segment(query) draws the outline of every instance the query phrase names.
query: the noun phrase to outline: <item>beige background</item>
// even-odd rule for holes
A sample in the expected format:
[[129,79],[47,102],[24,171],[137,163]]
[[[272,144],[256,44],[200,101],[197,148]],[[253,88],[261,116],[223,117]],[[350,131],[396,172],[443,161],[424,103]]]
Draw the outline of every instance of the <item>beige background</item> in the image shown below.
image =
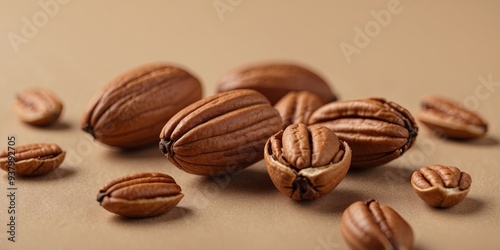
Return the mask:
[[[347,249],[338,227],[341,213],[351,202],[373,198],[396,209],[414,228],[416,249],[500,249],[500,193],[500,119],[498,113],[500,102],[500,1],[291,1],[248,1],[242,0],[194,1],[68,1],[40,0],[36,1],[0,1],[0,8],[0,129],[0,147],[6,147],[8,135],[15,135],[18,145],[36,142],[52,142],[60,144],[69,154],[60,169],[43,177],[17,179],[17,243],[7,242],[7,208],[6,173],[1,174],[0,209],[0,249]],[[183,65],[203,81],[205,96],[213,94],[216,82],[226,71],[244,64],[269,60],[289,60],[307,65],[325,78],[343,99],[382,96],[399,103],[413,112],[417,111],[420,98],[427,94],[442,94],[476,109],[489,121],[490,131],[485,138],[468,142],[443,141],[435,137],[422,127],[415,146],[401,158],[376,169],[349,173],[342,183],[331,193],[319,200],[308,202],[295,202],[279,193],[273,186],[261,162],[230,178],[217,180],[189,175],[172,166],[156,147],[134,152],[119,152],[93,141],[79,129],[79,119],[89,100],[102,85],[119,73],[143,63],[165,61]],[[95,200],[97,190],[109,180],[140,171],[160,171],[172,175],[182,187],[185,197],[174,210],[164,216],[139,220],[126,220],[105,211]],[[431,209],[415,195],[409,183],[410,172],[432,163],[455,165],[472,174],[473,182],[469,197],[457,206],[446,210]],[[53,127],[42,129],[27,126],[18,121],[12,111],[12,101],[17,91],[33,86],[48,87],[61,97],[65,105],[61,121]],[[364,30],[366,25],[371,27],[369,40],[359,40],[356,52],[346,57],[340,46],[356,46],[357,28]],[[371,13],[388,13],[393,12],[382,27]],[[227,6],[224,13],[214,7],[214,3]],[[45,2],[58,4],[44,8]]]

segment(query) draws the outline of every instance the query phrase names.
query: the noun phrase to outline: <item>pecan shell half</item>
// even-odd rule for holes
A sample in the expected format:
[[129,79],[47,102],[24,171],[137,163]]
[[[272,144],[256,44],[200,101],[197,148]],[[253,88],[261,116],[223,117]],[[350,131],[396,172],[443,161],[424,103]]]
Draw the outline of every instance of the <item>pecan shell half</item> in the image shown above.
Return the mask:
[[269,138],[264,151],[264,155],[267,169],[272,181],[278,190],[285,195],[295,200],[314,199],[321,197],[330,192],[343,180],[349,168],[351,160],[351,150],[348,144],[339,140],[335,133],[323,126],[318,125],[308,126],[300,123],[290,125],[283,131],[281,131]]
[[471,177],[468,173],[459,171],[461,170],[456,167],[439,165],[434,165],[426,167],[412,173],[411,182],[413,188],[419,197],[431,206],[445,208],[453,206],[461,202],[468,195],[472,181]]

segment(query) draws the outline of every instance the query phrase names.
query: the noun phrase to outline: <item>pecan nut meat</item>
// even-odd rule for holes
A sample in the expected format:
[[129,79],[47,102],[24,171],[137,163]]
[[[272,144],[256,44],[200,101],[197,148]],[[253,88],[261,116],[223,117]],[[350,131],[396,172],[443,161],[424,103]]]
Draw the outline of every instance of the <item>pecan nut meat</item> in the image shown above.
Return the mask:
[[277,189],[285,195],[295,200],[312,199],[316,199],[321,197],[335,189],[346,175],[350,165],[351,157],[351,149],[347,143],[339,140],[335,133],[325,127],[317,125],[309,126],[300,123],[290,125],[285,129],[272,136],[267,142],[264,151],[265,162],[270,177]]
[[439,165],[438,164],[424,167],[419,170],[414,172],[411,177],[411,183],[414,190],[421,199],[431,206],[445,208],[453,206],[461,202],[467,195],[470,189],[472,182],[472,178],[468,173],[460,171],[457,167]]

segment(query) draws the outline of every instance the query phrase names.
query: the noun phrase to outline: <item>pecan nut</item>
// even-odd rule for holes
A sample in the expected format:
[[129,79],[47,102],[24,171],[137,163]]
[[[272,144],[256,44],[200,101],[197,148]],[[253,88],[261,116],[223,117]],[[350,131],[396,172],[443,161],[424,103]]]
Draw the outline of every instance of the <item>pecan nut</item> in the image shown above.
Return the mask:
[[266,166],[271,179],[278,190],[285,195],[290,197],[295,200],[310,199],[315,199],[321,197],[330,192],[343,180],[349,168],[351,159],[351,149],[347,143],[339,140],[335,133],[325,127],[317,125],[309,126],[300,123],[298,124],[293,124],[269,138],[264,149],[264,154]]
[[410,148],[415,140],[418,133],[418,127],[412,115],[406,109],[395,103],[381,98],[370,98],[366,99],[332,102],[322,106],[313,113],[309,120],[309,124],[319,124],[327,127],[334,131],[340,139],[347,142],[353,151],[351,167],[358,168],[375,167],[386,163],[400,156]]
[[261,64],[251,65],[228,73],[219,81],[217,88],[217,92],[222,92],[237,89],[253,89],[265,95],[273,105],[280,99],[290,91],[297,91],[306,90],[318,95],[322,102],[326,103],[337,99],[335,94],[325,80],[315,73],[305,67],[296,64],[282,63],[263,63]]
[[175,207],[184,196],[181,192],[180,186],[176,184],[175,180],[170,175],[159,173],[139,173],[120,178],[112,181],[100,189],[97,196],[97,200],[103,208],[113,213],[126,217],[149,217],[163,214]]
[[376,200],[371,200],[367,202],[358,201],[350,205],[343,213],[341,219],[341,231],[348,245],[353,249],[364,249],[368,250],[383,249],[389,250],[396,249],[413,249],[414,234],[412,229],[408,222],[398,214],[395,210],[390,207],[385,205],[380,205]]
[[251,165],[258,161],[263,159],[263,150],[267,139],[281,129],[281,118],[277,110],[272,107],[267,99],[261,94],[253,90],[234,90],[217,94],[200,100],[180,111],[166,123],[160,135],[159,148],[174,165],[187,172],[200,175],[217,175],[234,172]]
[[145,65],[132,69],[122,74],[111,81],[100,90],[91,102],[81,121],[82,130],[91,134],[97,140],[108,145],[120,148],[136,148],[157,143],[158,134],[165,123],[177,112],[188,105],[200,99],[202,95],[201,83],[196,78],[186,71],[180,68],[163,63]]
[[14,167],[17,174],[22,175],[40,175],[45,174],[59,167],[63,161],[66,153],[56,144],[38,143],[36,144],[32,144],[17,146],[15,148],[14,154],[10,154],[7,149],[0,152],[0,168],[9,172],[9,162],[15,162]]
[[282,118],[283,122],[283,129],[285,129],[288,125],[302,123],[307,125],[310,117],[313,112],[324,104],[318,96],[308,91],[291,91],[279,100],[274,106],[279,112]]
[[446,98],[437,96],[428,96],[421,101],[421,111],[417,115],[417,119],[433,131],[440,135],[453,139],[467,139],[478,138],[484,136],[488,129],[487,123],[476,113],[466,108],[462,105]]
[[412,173],[411,182],[413,188],[419,197],[431,206],[445,208],[453,206],[461,202],[468,195],[472,181],[471,177],[468,173],[459,171],[461,170],[456,167],[439,165],[434,165],[426,167]]
[[14,104],[14,109],[20,120],[31,125],[38,126],[46,126],[52,124],[57,121],[63,109],[63,105],[59,98],[52,92],[46,89],[35,88],[33,89],[27,89],[17,94],[15,103]]

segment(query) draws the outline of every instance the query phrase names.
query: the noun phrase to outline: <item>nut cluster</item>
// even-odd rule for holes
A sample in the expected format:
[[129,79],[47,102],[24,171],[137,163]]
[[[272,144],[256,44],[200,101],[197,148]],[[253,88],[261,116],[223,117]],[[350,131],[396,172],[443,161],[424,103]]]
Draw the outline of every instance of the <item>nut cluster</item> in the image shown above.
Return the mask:
[[[315,199],[325,196],[339,185],[351,167],[364,169],[383,165],[401,156],[413,146],[419,133],[417,122],[409,111],[397,103],[381,98],[371,98],[337,101],[337,95],[323,78],[305,67],[293,64],[269,63],[244,67],[227,73],[217,85],[217,94],[203,98],[201,82],[186,70],[168,63],[157,63],[144,65],[128,70],[103,86],[93,98],[81,119],[81,128],[95,139],[107,145],[123,149],[139,148],[159,143],[159,149],[173,165],[188,173],[207,176],[231,174],[264,159],[269,176],[278,191],[294,200]],[[174,178],[167,174],[144,172],[130,175],[111,181],[99,190],[97,200],[104,209],[125,217],[148,217],[164,214],[176,206],[184,196]],[[341,219],[341,231],[348,245],[354,249],[412,249],[414,240],[412,227],[394,209],[371,200],[366,202],[358,201],[346,208]],[[479,115],[444,97],[431,96],[423,99],[417,118],[422,124],[437,133],[451,139],[471,139],[485,136],[488,125]],[[411,184],[417,195],[431,206],[445,208],[461,203],[470,190],[472,179],[470,175],[453,166],[432,165],[413,172]],[[15,159],[5,150],[0,153],[0,167],[7,172],[14,163],[19,175],[42,175],[60,166],[66,153],[56,144],[39,143],[16,147]],[[51,125],[60,117],[63,103],[49,90],[31,89],[19,93],[14,107],[18,116],[23,122],[37,126]]]

